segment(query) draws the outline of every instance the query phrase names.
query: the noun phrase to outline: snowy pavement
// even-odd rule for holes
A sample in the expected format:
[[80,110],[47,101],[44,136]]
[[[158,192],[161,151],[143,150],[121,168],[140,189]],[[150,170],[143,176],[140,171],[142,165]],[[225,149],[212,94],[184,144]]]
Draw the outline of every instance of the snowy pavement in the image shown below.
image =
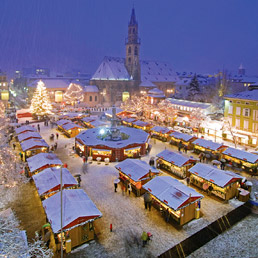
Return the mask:
[[[102,213],[103,217],[95,222],[97,237],[97,241],[82,250],[69,255],[69,257],[85,257],[90,255],[94,251],[96,257],[137,257],[156,256],[164,252],[173,246],[230,211],[242,203],[236,200],[232,200],[227,204],[212,197],[205,196],[201,203],[201,211],[203,215],[199,220],[195,220],[187,224],[180,229],[170,224],[166,223],[160,212],[152,208],[152,211],[145,210],[142,196],[137,198],[132,193],[131,196],[127,194],[123,196],[120,187],[117,193],[114,192],[113,180],[118,177],[118,172],[114,167],[117,163],[112,163],[108,165],[101,163],[99,166],[94,160],[92,164],[87,164],[87,171],[83,171],[83,165],[82,158],[72,152],[72,147],[74,144],[74,138],[69,139],[59,132],[58,146],[55,152],[62,161],[68,164],[69,171],[74,175],[80,173],[82,176],[81,188],[85,190],[86,192]],[[175,147],[157,140],[151,140],[152,148],[150,153],[141,159],[148,162],[150,158],[166,148],[176,150]],[[152,241],[143,249],[139,241],[142,231],[151,232],[153,235]],[[53,143],[48,140],[51,133],[56,133],[57,131],[48,127],[44,127],[41,122],[41,135],[50,145],[56,143],[56,137]],[[113,226],[113,232],[110,232],[109,227],[111,222]],[[203,192],[199,189],[195,189],[198,191]]]

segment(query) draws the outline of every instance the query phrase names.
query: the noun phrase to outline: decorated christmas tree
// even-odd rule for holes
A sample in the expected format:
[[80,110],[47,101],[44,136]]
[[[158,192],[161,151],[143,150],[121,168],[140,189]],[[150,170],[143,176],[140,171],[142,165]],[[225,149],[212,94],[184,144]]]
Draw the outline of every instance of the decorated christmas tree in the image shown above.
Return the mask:
[[43,82],[41,81],[39,81],[35,92],[32,99],[30,108],[31,112],[34,116],[43,116],[51,113],[52,105],[51,107],[49,96],[45,86]]
[[71,83],[66,91],[64,95],[64,100],[69,104],[75,105],[75,103],[83,101],[84,97],[84,94],[83,89],[80,85],[75,83]]

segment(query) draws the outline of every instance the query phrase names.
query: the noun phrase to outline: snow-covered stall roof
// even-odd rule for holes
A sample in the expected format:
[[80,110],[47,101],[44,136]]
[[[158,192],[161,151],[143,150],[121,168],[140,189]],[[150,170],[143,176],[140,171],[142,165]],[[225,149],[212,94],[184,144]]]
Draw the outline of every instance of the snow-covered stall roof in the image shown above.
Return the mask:
[[158,89],[159,88],[155,88],[153,89],[148,91],[148,95],[149,97],[158,98],[165,98],[165,96],[164,92]]
[[169,100],[171,104],[184,106],[189,107],[203,109],[207,109],[211,107],[211,104],[209,103],[196,102],[192,101],[178,99],[168,98],[168,100]]
[[166,127],[158,126],[154,126],[154,127],[150,129],[152,130],[150,131],[155,132],[163,134],[166,134],[172,131],[174,131]]
[[21,133],[23,133],[29,131],[33,132],[37,131],[35,127],[27,125],[26,125],[19,127],[15,129],[15,131],[17,135]]
[[20,143],[21,145],[22,151],[25,151],[34,149],[38,149],[44,147],[48,148],[49,146],[44,139],[37,139],[31,138],[33,139],[26,140]]
[[83,127],[77,124],[73,123],[69,122],[71,123],[64,124],[63,123],[62,128],[67,131],[68,130],[70,130],[76,128],[83,128]]
[[145,189],[151,194],[171,208],[176,211],[186,206],[203,198],[203,197],[204,196],[197,192],[193,189],[181,183],[177,180],[171,177],[167,176],[158,176],[146,183],[143,187]]
[[156,156],[179,167],[180,167],[184,166],[187,162],[194,161],[196,161],[196,159],[192,157],[190,157],[186,155],[181,154],[168,150],[163,150],[163,151],[157,154]]
[[[106,111],[105,110],[105,115],[111,117],[112,117],[112,111],[113,113],[112,108],[111,108],[109,109]],[[118,107],[115,107],[116,111],[115,110],[116,115],[119,114],[119,113],[124,111],[124,110]]]
[[123,121],[127,123],[131,123],[137,120],[135,119],[137,118],[130,118],[124,117],[126,118],[122,118],[122,122]]
[[127,146],[135,143],[138,144],[142,144],[147,142],[149,135],[149,134],[142,130],[134,128],[124,127],[122,126],[118,128],[122,134],[123,133],[130,136],[128,139],[115,141],[107,140],[101,140],[100,128],[97,128],[89,129],[83,132],[76,136],[76,139],[78,139],[83,143],[88,146],[100,146],[114,148],[123,148]]
[[95,73],[94,74],[91,79],[94,80],[129,80],[130,78],[130,76],[125,66],[125,60],[124,58],[114,57],[109,57],[105,56],[102,62]]
[[85,115],[86,114],[80,113],[73,112],[75,113],[71,112],[73,113],[69,112],[71,113],[63,113],[62,116],[61,114],[59,118],[65,118],[63,119],[67,118],[68,119],[79,118]]
[[92,93],[97,92],[95,93],[99,92],[99,90],[97,86],[95,85],[88,85],[83,87],[83,91],[86,92]]
[[62,119],[56,122],[56,124],[60,126],[64,125],[68,123],[71,123],[71,121],[67,119]]
[[227,95],[223,98],[228,99],[236,99],[251,100],[258,101],[258,90],[255,89],[250,91],[245,91],[229,95]]
[[224,187],[233,182],[239,179],[243,179],[243,177],[236,174],[230,171],[225,170],[221,170],[213,166],[206,164],[201,163],[197,163],[196,165],[189,169],[189,172],[208,181],[221,187]]
[[134,125],[142,127],[152,125],[149,123],[144,121],[138,120],[131,123],[135,124]]
[[186,142],[190,141],[191,139],[195,138],[194,136],[187,134],[178,132],[174,132],[170,134],[170,136],[176,139],[182,140]]
[[38,154],[33,156],[27,159],[28,166],[30,170],[30,172],[33,172],[43,167],[53,165],[59,166],[63,164],[61,160],[53,153],[40,153]]
[[160,171],[146,163],[145,161],[134,159],[127,159],[114,166],[123,173],[125,174],[133,180],[136,181],[140,181],[147,178],[150,171],[153,173],[160,173]]
[[[52,167],[50,168],[44,169],[42,172],[32,176],[32,177],[34,181],[38,192],[40,196],[46,194],[46,193],[55,191],[60,190],[60,179],[61,169]],[[71,174],[67,168],[62,168],[62,183],[64,188],[73,186],[77,185],[77,181],[75,179]]]
[[255,154],[251,153],[241,150],[230,147],[223,151],[223,154],[239,159],[245,161],[252,163],[257,163],[258,161],[258,156]]
[[[76,226],[80,224],[85,223],[84,224],[88,222],[96,219],[102,217],[102,213],[98,210],[96,206],[84,191],[84,190],[80,189],[66,190],[66,189],[62,191],[63,195],[63,203],[66,205],[63,205],[63,229],[66,230]],[[43,201],[43,206],[45,210],[48,219],[51,225],[53,232],[56,233],[60,232],[61,228],[60,218],[61,208],[60,191],[54,195]]]
[[226,145],[220,143],[216,143],[210,140],[201,139],[197,139],[192,143],[194,144],[202,147],[208,149],[213,150],[217,150]]
[[99,118],[97,116],[93,117],[91,116],[89,117],[85,117],[81,119],[82,121],[88,123],[96,120]]
[[18,141],[21,142],[26,140],[30,138],[35,138],[40,139],[42,138],[40,134],[37,132],[33,132],[29,131],[18,135]]

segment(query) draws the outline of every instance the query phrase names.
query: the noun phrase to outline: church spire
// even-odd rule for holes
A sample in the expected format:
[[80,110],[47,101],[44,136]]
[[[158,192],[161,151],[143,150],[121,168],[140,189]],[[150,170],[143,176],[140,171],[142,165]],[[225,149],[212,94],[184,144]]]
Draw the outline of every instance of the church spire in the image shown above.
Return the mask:
[[134,7],[133,7],[130,20],[129,25],[137,25],[136,17],[135,12],[135,11]]

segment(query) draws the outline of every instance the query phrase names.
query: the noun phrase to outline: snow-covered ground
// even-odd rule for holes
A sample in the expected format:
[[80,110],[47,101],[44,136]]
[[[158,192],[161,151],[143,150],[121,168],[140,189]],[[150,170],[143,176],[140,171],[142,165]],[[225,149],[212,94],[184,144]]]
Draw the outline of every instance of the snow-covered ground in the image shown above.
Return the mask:
[[[83,163],[82,158],[73,153],[72,148],[74,144],[74,138],[70,139],[64,136],[59,132],[59,139],[52,142],[48,141],[51,133],[56,133],[56,130],[44,126],[42,122],[40,135],[51,145],[58,141],[58,146],[55,152],[62,161],[68,164],[68,168],[73,175],[80,173],[82,176],[81,188],[84,189],[104,216],[96,222],[97,241],[90,244],[82,250],[73,252],[69,257],[137,257],[156,256],[164,252],[173,246],[230,211],[242,203],[236,200],[225,203],[214,198],[204,194],[205,198],[201,201],[201,211],[203,215],[199,220],[195,220],[187,224],[180,229],[170,224],[166,223],[159,211],[152,209],[151,211],[145,210],[142,196],[137,198],[133,194],[129,195],[122,195],[121,188],[119,188],[117,193],[114,192],[113,180],[118,177],[118,172],[114,167],[116,163],[112,163],[108,165],[102,163],[98,165],[95,161],[91,164],[87,164],[87,171],[83,171]],[[167,143],[163,143],[157,140],[154,142],[152,139],[151,143],[153,147],[148,156],[142,157],[142,159],[148,162],[150,158],[166,148],[175,150],[177,149]],[[140,238],[142,231],[152,232],[153,236],[152,241],[144,248],[141,247]],[[113,225],[113,232],[110,232],[109,227],[111,222]],[[199,188],[195,190],[202,192]],[[187,154],[193,155],[191,152]]]

